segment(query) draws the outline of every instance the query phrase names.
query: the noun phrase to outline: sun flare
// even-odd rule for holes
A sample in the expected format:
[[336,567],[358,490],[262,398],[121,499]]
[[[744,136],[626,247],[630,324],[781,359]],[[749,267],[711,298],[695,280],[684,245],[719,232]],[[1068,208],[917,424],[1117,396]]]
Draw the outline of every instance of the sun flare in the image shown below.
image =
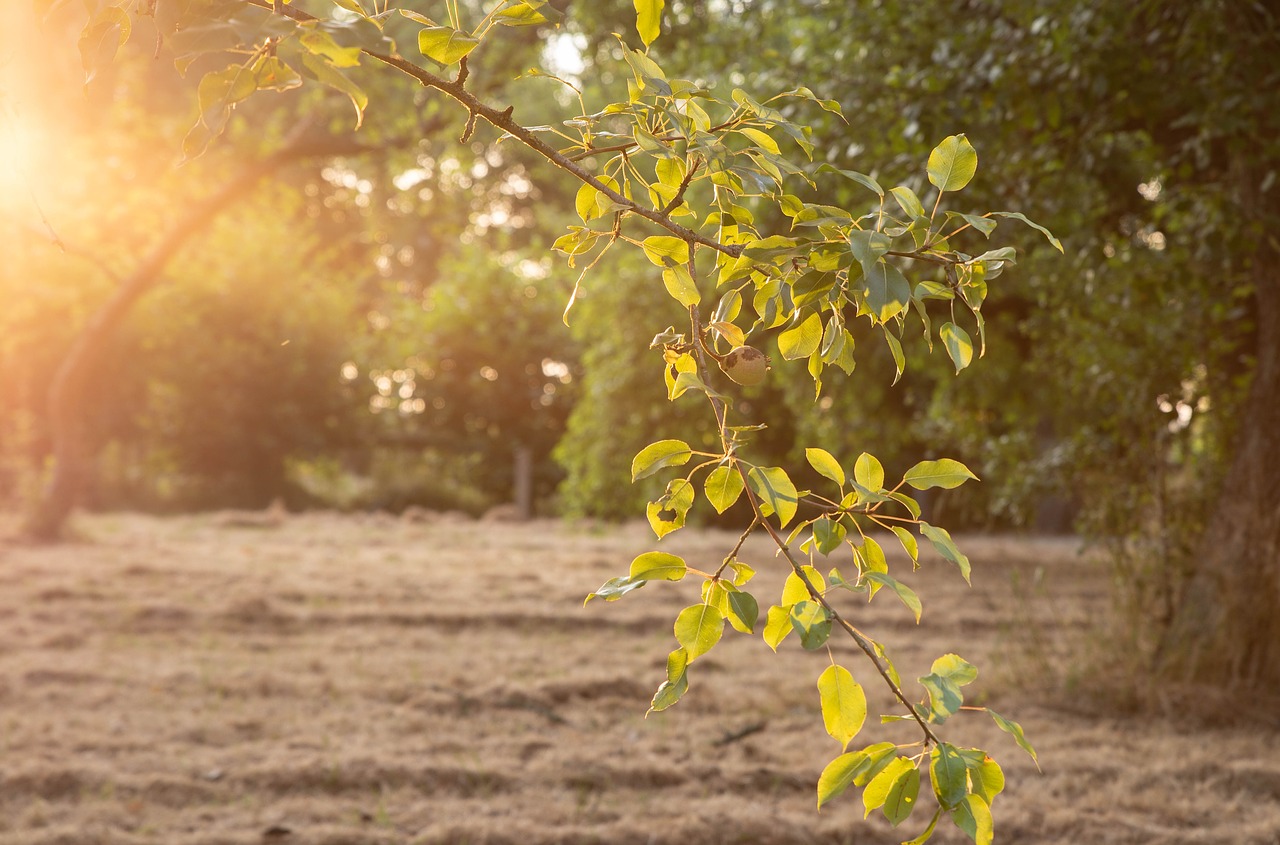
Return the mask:
[[10,104],[0,104],[0,195],[6,204],[12,204],[16,194],[25,194],[36,158],[39,144],[36,130],[26,121],[22,119]]

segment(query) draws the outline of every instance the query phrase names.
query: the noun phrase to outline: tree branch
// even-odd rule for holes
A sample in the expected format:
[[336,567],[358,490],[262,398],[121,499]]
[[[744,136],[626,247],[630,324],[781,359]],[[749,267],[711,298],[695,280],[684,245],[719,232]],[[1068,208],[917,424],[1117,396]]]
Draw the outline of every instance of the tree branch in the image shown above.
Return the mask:
[[[686,241],[702,245],[731,257],[738,257],[744,248],[740,245],[727,245],[674,222],[668,214],[644,207],[606,185],[576,162],[539,138],[512,117],[513,107],[500,110],[481,101],[458,82],[435,74],[401,57],[361,48],[365,55],[396,69],[415,79],[424,86],[438,90],[455,100],[470,112],[513,137],[560,169],[589,185],[629,212],[646,219]],[[266,0],[245,0],[251,4],[302,22],[317,20],[315,16],[288,6],[279,7]]]

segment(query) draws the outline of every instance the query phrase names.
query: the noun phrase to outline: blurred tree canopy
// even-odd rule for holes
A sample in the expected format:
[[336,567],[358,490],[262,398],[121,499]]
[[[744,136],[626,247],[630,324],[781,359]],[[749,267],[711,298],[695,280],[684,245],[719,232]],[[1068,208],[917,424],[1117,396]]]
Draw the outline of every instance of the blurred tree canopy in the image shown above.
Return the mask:
[[[193,115],[171,63],[155,61],[140,32],[106,73],[85,84],[74,59],[76,22],[56,12],[29,28],[38,38],[8,47],[15,59],[5,80],[4,120],[34,140],[12,164],[0,238],[9,257],[0,275],[0,483],[0,494],[11,503],[36,496],[53,445],[49,385],[77,335],[116,308],[73,390],[69,416],[81,428],[89,467],[81,493],[89,506],[173,509],[263,505],[276,496],[295,504],[483,509],[512,493],[512,440],[533,452],[537,491],[550,497],[558,474],[550,460],[577,372],[575,348],[559,330],[564,294],[548,276],[544,242],[560,219],[533,215],[531,200],[557,188],[534,179],[515,148],[483,150],[481,140],[458,143],[463,121],[402,80],[373,76],[360,80],[375,106],[354,144],[346,138],[354,118],[347,98],[318,91],[284,92],[285,109],[245,103],[249,121],[232,120],[218,150],[180,166],[176,154]],[[477,71],[501,80],[538,59],[541,43],[531,32]],[[181,217],[274,156],[282,158],[193,227]],[[182,245],[158,264],[154,254],[176,239]],[[121,309],[120,292],[133,282],[141,285]],[[483,241],[487,257],[477,262],[470,244]]]

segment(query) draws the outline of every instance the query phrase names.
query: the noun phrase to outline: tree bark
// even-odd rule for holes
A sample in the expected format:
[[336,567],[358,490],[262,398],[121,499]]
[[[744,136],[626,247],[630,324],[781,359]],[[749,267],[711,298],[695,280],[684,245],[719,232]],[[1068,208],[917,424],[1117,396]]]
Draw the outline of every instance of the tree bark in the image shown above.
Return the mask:
[[134,304],[157,283],[168,262],[191,237],[204,230],[223,210],[248,193],[259,181],[285,163],[307,157],[358,152],[364,148],[348,141],[338,145],[328,141],[320,143],[295,142],[247,167],[215,193],[193,206],[161,239],[94,314],[73,343],[57,369],[50,384],[47,411],[53,448],[53,471],[44,491],[25,522],[24,532],[33,539],[47,541],[59,538],[68,517],[79,502],[93,457],[85,436],[85,427],[92,417],[92,410],[83,404],[84,386],[100,374],[96,367],[103,351]]
[[1230,687],[1280,692],[1280,278],[1275,275],[1280,267],[1280,250],[1268,242],[1255,254],[1256,359],[1250,387],[1239,421],[1232,457],[1214,513],[1201,540],[1195,574],[1172,626],[1161,669],[1167,677]]

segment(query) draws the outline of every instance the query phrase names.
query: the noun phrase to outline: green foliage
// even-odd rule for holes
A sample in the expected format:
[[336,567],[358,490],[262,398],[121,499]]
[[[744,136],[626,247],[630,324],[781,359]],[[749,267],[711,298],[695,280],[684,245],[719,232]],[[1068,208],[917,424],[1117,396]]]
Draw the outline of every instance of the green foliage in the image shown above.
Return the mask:
[[[354,290],[323,283],[323,262],[315,261],[319,245],[309,239],[283,236],[288,222],[270,220],[270,211],[259,206],[224,219],[207,246],[190,255],[199,277],[179,269],[178,284],[158,290],[134,311],[112,353],[131,364],[129,375],[114,382],[124,397],[138,398],[141,408],[119,410],[128,415],[114,435],[137,451],[134,459],[148,470],[121,466],[119,475],[109,469],[99,480],[100,495],[121,502],[172,509],[265,504],[277,496],[296,498],[285,473],[288,461],[347,450],[355,441],[364,398],[339,389],[342,364],[350,357],[358,321]],[[239,250],[225,248],[246,225],[265,235]]]
[[[646,491],[648,520],[658,539],[681,529],[703,497],[718,514],[741,501],[750,519],[739,541],[718,566],[696,569],[675,555],[649,551],[588,597],[617,601],[652,580],[699,584],[698,601],[679,612],[672,628],[676,641],[650,711],[669,709],[689,690],[691,666],[721,641],[727,627],[751,635],[760,620],[757,599],[742,589],[755,572],[737,557],[748,537],[762,530],[776,546],[787,574],[779,602],[769,608],[761,636],[775,651],[793,630],[804,650],[827,649],[831,665],[817,678],[822,722],[843,752],[818,781],[819,806],[851,785],[860,786],[866,815],[878,810],[896,827],[913,815],[927,757],[938,807],[977,843],[991,840],[990,802],[1000,785],[980,749],[970,756],[943,741],[936,730],[959,712],[977,669],[955,655],[944,655],[918,680],[923,697],[913,704],[884,648],[853,625],[843,603],[891,590],[918,621],[923,605],[891,565],[875,535],[896,537],[917,567],[916,530],[969,579],[970,565],[946,531],[925,521],[911,490],[952,489],[977,478],[963,463],[948,457],[917,462],[890,488],[883,464],[864,451],[848,471],[833,443],[806,449],[806,465],[786,466],[760,451],[756,441],[771,421],[768,413],[738,398],[766,380],[811,384],[820,398],[828,373],[848,375],[855,368],[854,330],[880,340],[892,358],[895,382],[907,369],[908,327],[920,326],[927,347],[939,338],[958,372],[972,362],[975,347],[961,322],[976,331],[980,358],[986,330],[982,309],[992,284],[1015,259],[1013,247],[985,248],[997,225],[997,213],[949,215],[942,204],[976,177],[978,155],[964,135],[947,136],[933,149],[923,174],[936,190],[921,200],[919,177],[885,191],[869,176],[811,164],[821,149],[799,115],[811,110],[841,118],[841,106],[800,86],[764,100],[739,87],[722,96],[694,79],[672,77],[647,50],[662,31],[663,2],[636,0],[636,28],[647,51],[617,45],[625,68],[625,97],[588,109],[583,94],[570,84],[581,111],[555,125],[526,127],[468,90],[469,62],[495,43],[491,29],[544,23],[551,7],[528,0],[503,0],[484,14],[447,2],[448,24],[391,6],[372,16],[352,0],[325,17],[250,0],[221,7],[194,7],[160,34],[177,39],[191,24],[212,26],[228,39],[208,50],[232,53],[233,64],[203,73],[196,94],[201,116],[184,149],[193,157],[226,130],[232,106],[313,80],[349,95],[362,121],[368,98],[344,69],[375,64],[406,75],[460,104],[467,111],[466,139],[481,119],[582,183],[572,202],[581,222],[554,243],[571,266],[587,261],[584,277],[614,246],[633,247],[651,266],[644,275],[686,328],[661,330],[649,343],[652,382],[664,382],[668,403],[701,408],[703,427],[678,438],[660,436],[635,450],[630,475]],[[866,721],[866,694],[834,656],[842,648],[864,656],[902,710],[881,718],[914,723],[920,738],[909,744],[878,743],[851,754],[845,750]],[[827,174],[850,180],[866,194],[840,207],[810,200]],[[617,315],[640,313],[641,295],[629,290],[609,311],[583,314],[601,332],[617,333]],[[458,70],[450,79],[404,58],[397,45],[408,39],[433,63]],[[771,376],[761,346],[774,343],[781,363]],[[609,431],[603,447],[617,454],[623,438]],[[794,481],[811,470],[818,474],[812,491]],[[948,317],[935,331],[931,309]],[[480,319],[463,311],[466,331]],[[1021,745],[1021,729],[1007,723]]]
[[867,708],[865,693],[847,669],[833,664],[820,675],[817,682],[820,696],[822,715],[827,732],[835,739],[841,743],[842,749],[847,749],[848,744],[860,731],[866,718]]

